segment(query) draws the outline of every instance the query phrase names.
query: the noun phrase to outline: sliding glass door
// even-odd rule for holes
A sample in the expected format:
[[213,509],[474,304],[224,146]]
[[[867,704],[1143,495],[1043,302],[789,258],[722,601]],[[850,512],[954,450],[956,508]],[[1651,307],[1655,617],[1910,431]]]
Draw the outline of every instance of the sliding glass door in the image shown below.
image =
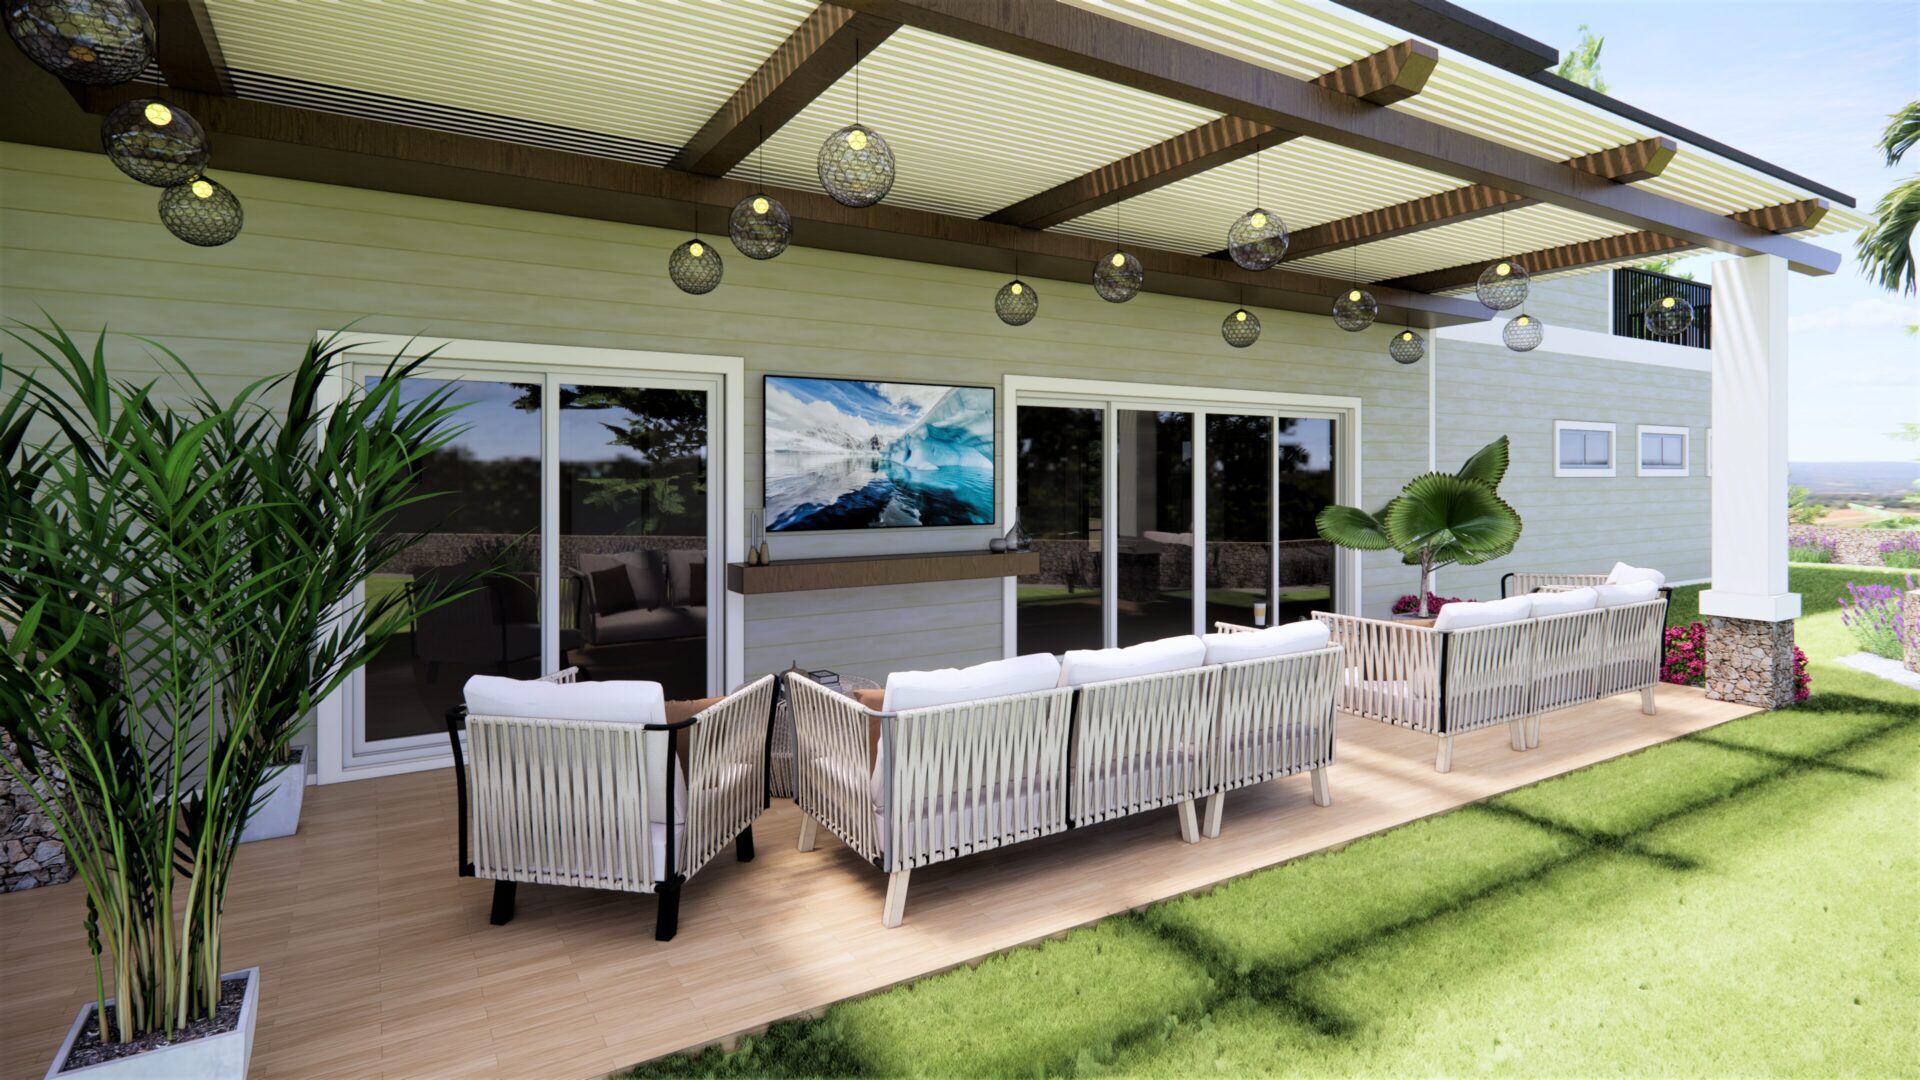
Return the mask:
[[1193,508],[1194,416],[1190,412],[1118,409],[1116,446],[1117,642],[1123,646],[1193,631],[1195,530]]
[[1103,609],[1104,408],[1064,406],[1020,407],[1017,411],[1017,518],[1040,558],[1040,572],[1016,579],[1016,621],[1024,651],[1062,653],[1071,649],[1101,648],[1105,640]]

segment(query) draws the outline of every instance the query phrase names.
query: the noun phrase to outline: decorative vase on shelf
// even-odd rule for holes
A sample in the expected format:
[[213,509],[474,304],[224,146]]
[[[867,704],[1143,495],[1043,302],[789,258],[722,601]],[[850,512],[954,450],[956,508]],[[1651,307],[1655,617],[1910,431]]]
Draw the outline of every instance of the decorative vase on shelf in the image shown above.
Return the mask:
[[1031,550],[1031,538],[1023,528],[1016,516],[1004,539],[1005,551],[1010,552],[1026,552]]
[[1004,553],[1008,551],[1008,547],[1007,540],[1002,537],[994,537],[989,542],[989,549],[990,553]]
[[749,524],[748,547],[746,557],[746,565],[753,566],[763,565],[766,561],[762,553],[765,547],[764,540],[764,518],[762,510],[757,509],[749,512]]

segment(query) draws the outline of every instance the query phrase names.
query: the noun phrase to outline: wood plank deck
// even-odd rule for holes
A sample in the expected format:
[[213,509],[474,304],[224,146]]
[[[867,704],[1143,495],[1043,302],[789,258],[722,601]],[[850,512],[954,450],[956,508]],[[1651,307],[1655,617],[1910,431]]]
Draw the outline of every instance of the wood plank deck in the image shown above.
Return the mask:
[[[1546,717],[1539,749],[1513,753],[1505,725],[1457,738],[1452,773],[1433,772],[1434,739],[1368,721],[1344,718],[1329,808],[1313,807],[1305,775],[1231,794],[1220,838],[1183,845],[1172,808],[915,871],[905,925],[889,932],[880,926],[885,877],[823,832],[819,851],[796,852],[799,813],[780,799],[756,827],[759,858],[744,865],[723,854],[685,889],[678,939],[653,941],[653,897],[523,885],[516,919],[505,928],[487,925],[491,883],[455,877],[453,781],[444,770],[309,790],[300,835],[244,847],[227,907],[227,967],[263,967],[262,1010],[252,1069],[253,1077],[594,1076],[665,1053],[729,1038],[790,1016],[993,953],[1749,714],[1753,709],[1708,700],[1697,690],[1661,686],[1658,716],[1642,716],[1635,693]],[[79,887],[64,886],[0,896],[0,1076],[40,1075],[91,986]]]

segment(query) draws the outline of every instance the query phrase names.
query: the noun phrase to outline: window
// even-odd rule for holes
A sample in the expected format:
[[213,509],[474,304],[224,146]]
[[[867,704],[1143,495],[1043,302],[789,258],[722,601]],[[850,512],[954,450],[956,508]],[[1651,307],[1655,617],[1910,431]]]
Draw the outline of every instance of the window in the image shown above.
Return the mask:
[[1673,427],[1641,425],[1638,429],[1640,452],[1638,476],[1666,476],[1685,477],[1690,473],[1689,452],[1689,431],[1683,427]]
[[1576,421],[1555,421],[1555,439],[1557,450],[1555,477],[1584,476],[1611,477],[1615,475],[1614,447],[1615,424],[1610,423]]

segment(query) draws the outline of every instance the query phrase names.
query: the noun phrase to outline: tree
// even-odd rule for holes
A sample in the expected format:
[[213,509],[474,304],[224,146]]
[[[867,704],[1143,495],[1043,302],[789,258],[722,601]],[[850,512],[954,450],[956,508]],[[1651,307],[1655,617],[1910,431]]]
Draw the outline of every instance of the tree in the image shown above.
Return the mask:
[[1587,24],[1579,25],[1581,40],[1562,59],[1555,71],[1558,76],[1603,94],[1609,93],[1609,88],[1600,71],[1600,58],[1605,39],[1603,35],[1594,35]]
[[1797,524],[1812,524],[1829,512],[1829,508],[1811,500],[1811,491],[1803,486],[1794,485],[1788,488],[1788,514],[1791,521]]
[[[1864,275],[1888,291],[1909,295],[1916,293],[1916,272],[1913,248],[1916,224],[1920,222],[1920,173],[1894,185],[1879,201],[1875,209],[1875,224],[1861,233],[1856,242],[1856,249]],[[1893,113],[1877,147],[1883,151],[1888,168],[1897,166],[1907,151],[1920,141],[1920,100],[1915,100]]]

